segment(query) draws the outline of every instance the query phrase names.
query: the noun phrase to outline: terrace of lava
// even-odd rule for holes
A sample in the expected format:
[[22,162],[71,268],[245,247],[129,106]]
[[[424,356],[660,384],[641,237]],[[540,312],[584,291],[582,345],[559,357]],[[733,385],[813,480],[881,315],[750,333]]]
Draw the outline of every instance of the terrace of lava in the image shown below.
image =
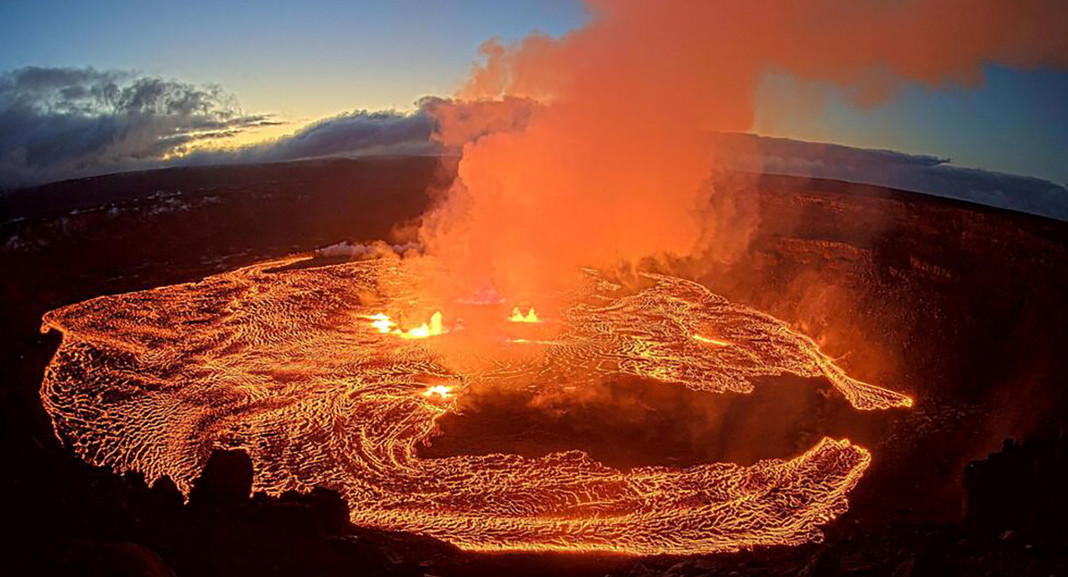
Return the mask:
[[[577,450],[532,457],[498,454],[421,458],[416,449],[438,434],[436,420],[457,409],[457,399],[476,386],[567,391],[627,375],[708,393],[750,392],[758,378],[786,374],[825,378],[859,411],[911,406],[909,397],[851,378],[810,340],[775,318],[717,296],[698,284],[670,276],[646,275],[634,286],[623,286],[587,270],[580,290],[557,296],[558,310],[539,318],[522,303],[468,304],[432,316],[419,303],[417,275],[399,259],[388,258],[312,267],[294,258],[246,267],[191,283],[93,299],[47,313],[41,330],[60,330],[64,339],[46,372],[41,394],[58,436],[87,461],[119,471],[140,471],[152,480],[168,475],[187,494],[213,448],[244,448],[255,467],[254,489],[272,494],[321,486],[338,490],[348,502],[354,524],[433,536],[468,550],[605,551],[635,554],[688,554],[729,551],[761,545],[798,544],[821,538],[820,527],[847,510],[847,496],[871,462],[869,452],[845,439],[825,438],[806,452],[787,460],[763,460],[747,466],[719,462],[683,468],[649,466],[623,471],[603,465]],[[490,346],[470,347],[473,321],[479,317],[498,320]],[[430,323],[412,328],[396,320],[420,315]]]

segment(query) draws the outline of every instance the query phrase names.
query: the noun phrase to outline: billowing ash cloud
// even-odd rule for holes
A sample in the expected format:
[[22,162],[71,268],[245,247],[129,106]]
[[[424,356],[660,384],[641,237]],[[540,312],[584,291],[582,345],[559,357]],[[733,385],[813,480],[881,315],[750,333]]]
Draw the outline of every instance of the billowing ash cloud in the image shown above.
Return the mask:
[[174,80],[142,76],[122,71],[99,71],[94,69],[25,67],[0,74],[0,186],[11,187],[67,178],[154,166],[167,157],[184,153],[192,144],[230,136],[248,128],[272,123],[266,115],[244,115],[231,96],[217,86],[199,86]]
[[717,134],[716,145],[719,161],[731,169],[751,172],[833,179],[888,187],[917,192],[1050,217],[1068,222],[1068,190],[1063,185],[1040,179],[955,166],[948,159],[924,155],[912,155],[886,150],[859,149],[845,146],[757,136],[749,134]]
[[796,0],[584,0],[591,16],[586,24],[558,37],[535,33],[513,42],[491,40],[481,47],[481,57],[457,97],[466,100],[530,98],[543,103],[520,132],[487,135],[464,147],[457,180],[446,201],[424,220],[421,236],[429,254],[441,259],[450,276],[430,286],[461,295],[490,280],[504,294],[519,297],[542,294],[574,279],[573,271],[583,267],[603,267],[663,255],[713,254],[746,225],[742,214],[710,215],[702,207],[714,206],[715,194],[706,184],[713,166],[721,161],[707,134],[749,131],[754,124],[757,92],[767,73],[784,73],[803,81],[841,87],[863,104],[886,101],[908,82],[934,87],[981,80],[984,65],[1068,69],[1068,16],[1063,0],[824,0],[803,3]]

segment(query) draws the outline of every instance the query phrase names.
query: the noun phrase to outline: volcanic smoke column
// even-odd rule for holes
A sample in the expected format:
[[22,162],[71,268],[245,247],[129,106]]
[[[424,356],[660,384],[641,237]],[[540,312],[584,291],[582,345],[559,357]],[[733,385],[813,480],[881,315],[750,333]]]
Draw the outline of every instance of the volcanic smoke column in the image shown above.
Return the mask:
[[[431,253],[444,260],[449,274],[439,283],[443,302],[491,281],[506,297],[524,301],[532,294],[572,282],[574,270],[669,253],[687,255],[698,249],[722,253],[742,241],[745,220],[710,213],[707,182],[714,165],[712,132],[751,130],[754,117],[754,99],[763,74],[777,72],[848,89],[860,103],[873,104],[891,97],[904,80],[934,85],[981,82],[983,64],[1068,67],[1068,13],[1062,0],[655,0],[587,0],[590,23],[558,38],[534,34],[510,45],[491,39],[457,99],[466,102],[463,114],[438,106],[439,136],[446,145],[463,146],[459,177],[449,197],[425,223],[421,234]],[[775,116],[788,116],[790,103],[785,97]]]

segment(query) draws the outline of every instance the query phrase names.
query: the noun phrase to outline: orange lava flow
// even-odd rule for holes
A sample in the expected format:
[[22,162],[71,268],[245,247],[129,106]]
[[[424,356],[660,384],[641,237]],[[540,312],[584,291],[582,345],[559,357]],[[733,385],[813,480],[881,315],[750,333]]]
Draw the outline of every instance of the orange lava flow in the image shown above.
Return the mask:
[[[808,451],[789,460],[764,460],[750,466],[720,463],[681,468],[643,467],[624,472],[596,462],[583,452],[569,451],[532,458],[503,454],[420,459],[415,450],[436,435],[436,419],[456,408],[457,399],[472,385],[571,387],[617,375],[635,375],[711,393],[751,391],[755,377],[780,374],[823,375],[859,410],[911,405],[909,397],[850,378],[809,340],[768,315],[731,303],[695,283],[667,276],[646,276],[644,286],[629,290],[590,273],[587,289],[559,313],[551,340],[521,339],[528,344],[507,348],[538,352],[481,364],[465,374],[449,368],[436,345],[461,336],[462,329],[431,339],[405,339],[388,315],[397,303],[411,303],[414,280],[396,261],[380,260],[301,269],[291,260],[257,265],[186,284],[95,299],[48,312],[41,328],[61,330],[64,340],[46,371],[41,396],[58,436],[92,464],[142,472],[151,480],[167,475],[186,493],[214,447],[243,448],[255,465],[254,489],[273,494],[322,486],[338,490],[349,503],[354,524],[435,536],[467,550],[606,551],[634,554],[687,554],[729,551],[761,545],[798,544],[822,538],[819,527],[847,510],[847,496],[870,463],[870,453],[846,440],[824,439]],[[374,307],[360,299],[374,293]],[[441,317],[425,326],[441,328]]]

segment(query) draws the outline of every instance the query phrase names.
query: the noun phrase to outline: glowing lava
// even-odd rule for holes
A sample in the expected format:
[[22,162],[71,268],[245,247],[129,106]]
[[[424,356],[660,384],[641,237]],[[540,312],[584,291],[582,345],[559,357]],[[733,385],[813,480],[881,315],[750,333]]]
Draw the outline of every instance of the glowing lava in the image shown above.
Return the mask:
[[421,339],[444,334],[445,330],[443,326],[443,314],[439,311],[434,313],[431,317],[429,324],[425,323],[415,328],[406,331],[396,332],[401,338],[410,339]]
[[526,323],[537,323],[541,321],[532,306],[525,316],[517,306],[513,310],[511,315],[508,320],[511,322]]
[[[417,280],[394,260],[366,261],[329,266],[280,268],[293,260],[260,264],[191,283],[94,299],[47,313],[42,328],[62,331],[64,340],[46,371],[41,396],[59,437],[92,464],[143,472],[150,481],[166,475],[187,492],[214,447],[242,448],[250,454],[255,466],[254,490],[275,494],[321,486],[338,490],[349,503],[353,523],[438,537],[468,550],[605,551],[642,554],[718,552],[763,545],[803,543],[821,538],[819,527],[846,510],[846,497],[870,463],[868,451],[845,440],[824,439],[793,459],[761,461],[750,466],[720,463],[681,468],[641,467],[625,472],[608,467],[575,450],[532,458],[503,454],[423,459],[415,451],[437,433],[436,420],[456,408],[456,398],[472,385],[566,391],[620,375],[636,375],[706,392],[750,392],[757,377],[787,373],[825,377],[859,410],[911,405],[909,397],[850,378],[809,340],[774,318],[730,302],[687,280],[648,274],[642,286],[625,290],[591,272],[585,291],[553,318],[559,329],[550,342],[529,341],[518,358],[502,357],[464,374],[454,371],[439,346],[464,337],[465,330],[447,334],[439,312],[423,327],[402,332],[381,310],[418,310]],[[714,335],[730,346],[712,346],[692,335]],[[373,307],[359,295],[375,295]],[[371,322],[352,323],[353,314]]]
[[696,334],[691,337],[697,341],[714,345],[719,346],[730,346],[730,343],[728,342],[716,339],[705,337],[701,335]]
[[396,323],[391,320],[389,316],[382,313],[377,314],[366,317],[372,321],[371,325],[381,333],[385,333],[387,334],[393,332]]
[[423,396],[432,397],[436,396],[445,399],[449,398],[453,395],[452,391],[452,387],[441,385],[435,385],[427,388]]
[[392,334],[404,339],[423,339],[444,334],[447,332],[443,325],[443,314],[439,311],[432,315],[429,323],[424,323],[419,326],[406,331],[395,327],[398,325],[387,315],[382,313],[361,317],[373,321],[369,324],[379,332],[385,334]]

